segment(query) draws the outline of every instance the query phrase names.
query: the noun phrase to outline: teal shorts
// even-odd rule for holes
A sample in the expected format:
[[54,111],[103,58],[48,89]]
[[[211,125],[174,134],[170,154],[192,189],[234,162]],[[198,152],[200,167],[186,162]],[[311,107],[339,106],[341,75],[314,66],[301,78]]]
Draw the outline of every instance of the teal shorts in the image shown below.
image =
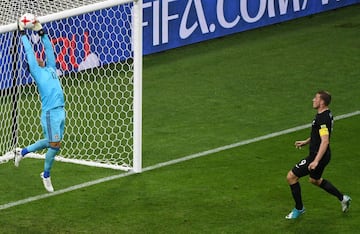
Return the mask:
[[52,109],[41,114],[41,123],[44,135],[46,139],[50,142],[59,142],[62,140],[64,131],[65,119],[65,111],[63,107],[57,107],[59,108]]

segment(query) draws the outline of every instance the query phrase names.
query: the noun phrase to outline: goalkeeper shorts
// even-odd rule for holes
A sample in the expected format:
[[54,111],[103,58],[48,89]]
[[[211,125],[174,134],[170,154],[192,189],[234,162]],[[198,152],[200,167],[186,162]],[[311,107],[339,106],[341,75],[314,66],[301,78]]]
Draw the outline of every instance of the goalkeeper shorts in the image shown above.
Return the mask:
[[57,107],[59,108],[52,109],[47,111],[41,115],[41,123],[44,135],[46,139],[50,142],[59,142],[62,140],[64,131],[65,119],[65,115],[66,117],[65,111],[63,107]]

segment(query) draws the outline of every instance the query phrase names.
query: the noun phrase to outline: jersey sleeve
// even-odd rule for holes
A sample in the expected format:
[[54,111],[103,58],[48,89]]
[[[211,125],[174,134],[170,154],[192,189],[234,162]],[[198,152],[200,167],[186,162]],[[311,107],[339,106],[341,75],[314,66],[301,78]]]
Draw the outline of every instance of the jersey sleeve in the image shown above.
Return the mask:
[[27,36],[25,35],[24,34],[21,38],[25,51],[26,56],[28,64],[29,64],[30,72],[33,74],[37,73],[37,71],[40,67],[39,66],[34,52],[31,44]]
[[53,47],[49,38],[46,34],[42,36],[42,39],[44,46],[47,62],[46,60],[46,66],[51,67],[55,69],[56,69],[56,61],[54,52]]
[[332,126],[332,120],[329,115],[328,113],[323,113],[319,119],[319,134],[321,138],[321,136],[330,135],[331,130]]

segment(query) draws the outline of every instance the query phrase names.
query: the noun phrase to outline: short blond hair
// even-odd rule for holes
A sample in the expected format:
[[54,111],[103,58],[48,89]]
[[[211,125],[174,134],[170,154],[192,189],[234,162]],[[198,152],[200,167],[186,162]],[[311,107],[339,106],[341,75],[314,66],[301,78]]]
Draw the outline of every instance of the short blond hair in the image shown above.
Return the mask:
[[328,106],[331,102],[331,95],[328,91],[322,90],[318,91],[317,94],[319,94],[321,99],[323,100],[326,106]]

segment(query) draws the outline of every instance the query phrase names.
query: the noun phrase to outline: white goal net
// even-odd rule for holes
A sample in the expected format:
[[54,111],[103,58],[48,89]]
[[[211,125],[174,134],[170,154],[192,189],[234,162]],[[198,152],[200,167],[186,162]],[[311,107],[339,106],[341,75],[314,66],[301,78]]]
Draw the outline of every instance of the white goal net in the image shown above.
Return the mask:
[[[41,0],[35,1],[5,0],[0,2],[1,11],[0,20],[0,162],[6,162],[13,158],[15,149],[25,147],[43,137],[40,121],[41,106],[36,85],[29,73],[24,52],[17,29],[16,21],[23,13],[32,13],[38,16],[54,47],[57,65],[57,69],[65,96],[66,124],[61,150],[56,160],[117,169],[141,171],[141,105],[142,71],[142,0],[107,1],[85,0]],[[39,57],[43,56],[43,48],[38,35],[30,30],[26,30],[27,34],[34,46],[34,50]],[[42,158],[45,152],[38,152],[29,156]]]

